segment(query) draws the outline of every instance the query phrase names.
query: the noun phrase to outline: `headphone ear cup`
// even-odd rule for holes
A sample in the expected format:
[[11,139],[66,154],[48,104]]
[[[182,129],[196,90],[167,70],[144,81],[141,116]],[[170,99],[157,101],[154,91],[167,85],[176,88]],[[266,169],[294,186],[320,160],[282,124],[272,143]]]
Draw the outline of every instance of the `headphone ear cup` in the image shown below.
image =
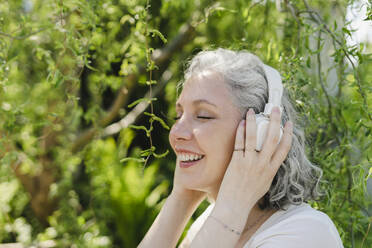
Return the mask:
[[267,131],[269,124],[269,119],[259,114],[256,114],[256,128],[257,132],[256,137],[256,151],[261,151],[262,147],[267,135]]
[[[262,149],[263,144],[266,139],[267,134],[268,130],[269,124],[270,119],[260,114],[256,114],[256,128],[257,132],[256,139],[256,151],[261,151]],[[284,127],[280,126],[280,134],[278,144],[279,144],[283,134],[283,128]]]

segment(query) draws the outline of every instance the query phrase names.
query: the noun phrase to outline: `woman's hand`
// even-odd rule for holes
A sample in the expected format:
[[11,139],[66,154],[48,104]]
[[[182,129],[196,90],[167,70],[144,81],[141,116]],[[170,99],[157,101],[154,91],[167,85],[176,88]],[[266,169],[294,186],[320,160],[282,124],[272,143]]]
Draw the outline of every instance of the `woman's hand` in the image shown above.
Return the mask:
[[180,174],[179,166],[177,164],[176,167],[172,192],[166,200],[160,212],[144,238],[138,246],[138,248],[159,247],[175,247],[186,225],[198,206],[205,197],[207,193],[199,191],[187,189],[178,179]]
[[179,167],[180,166],[176,165],[175,173],[174,175],[173,186],[172,190],[171,195],[183,201],[188,202],[192,205],[195,204],[199,205],[206,196],[206,192],[199,191],[186,188],[185,185],[181,184],[178,178],[179,178],[181,172]]
[[216,202],[216,207],[221,208],[221,217],[226,213],[240,215],[246,213],[247,218],[250,210],[265,194],[269,189],[273,179],[278,169],[285,159],[290,149],[292,140],[292,122],[287,122],[284,128],[283,136],[279,144],[280,116],[280,110],[275,106],[270,116],[270,122],[266,139],[262,149],[259,153],[255,151],[256,143],[256,124],[254,111],[251,109],[247,112],[246,121],[242,120],[237,129],[234,151],[229,165],[226,171],[220,187]]

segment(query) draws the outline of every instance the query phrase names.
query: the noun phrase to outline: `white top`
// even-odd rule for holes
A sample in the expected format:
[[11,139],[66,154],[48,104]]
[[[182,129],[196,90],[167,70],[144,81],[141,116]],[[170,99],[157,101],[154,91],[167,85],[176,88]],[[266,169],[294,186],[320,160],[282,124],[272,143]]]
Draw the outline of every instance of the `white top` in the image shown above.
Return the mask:
[[[287,210],[279,210],[267,219],[244,246],[244,248],[293,248],[297,247],[308,248],[323,248],[344,248],[338,232],[335,226],[329,217],[324,213],[316,210],[306,203],[302,203],[301,205],[290,205]],[[185,238],[184,246],[180,246],[180,248],[187,247],[191,242],[204,223],[215,205],[211,204],[194,222],[191,226]]]

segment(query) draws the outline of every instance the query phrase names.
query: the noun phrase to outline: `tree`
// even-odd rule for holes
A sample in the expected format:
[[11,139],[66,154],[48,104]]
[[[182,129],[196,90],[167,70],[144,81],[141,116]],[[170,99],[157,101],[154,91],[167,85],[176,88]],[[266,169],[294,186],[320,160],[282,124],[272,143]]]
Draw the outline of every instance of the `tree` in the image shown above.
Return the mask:
[[[255,53],[267,63],[279,68],[301,115],[309,143],[309,158],[323,168],[327,195],[321,202],[311,204],[325,212],[334,220],[346,247],[365,245],[372,241],[368,233],[371,222],[371,197],[367,195],[366,182],[370,176],[371,132],[372,125],[371,108],[371,44],[361,44],[350,47],[346,42],[346,37],[354,35],[345,20],[345,10],[356,1],[251,1],[247,0],[221,1],[162,1],[126,0],[85,1],[71,0],[45,1],[15,0],[0,3],[0,114],[1,151],[0,184],[0,241],[8,242],[36,243],[52,239],[58,247],[69,247],[73,244],[92,247],[135,247],[139,242],[154,219],[170,189],[175,158],[169,151],[167,133],[174,114],[174,103],[177,95],[176,84],[182,77],[183,67],[189,57],[201,50],[222,46],[235,49],[246,49]],[[369,2],[366,21],[370,20],[372,6]],[[330,86],[336,87],[336,91],[330,92]],[[332,85],[328,79],[333,72]],[[341,14],[333,15],[336,9]]]

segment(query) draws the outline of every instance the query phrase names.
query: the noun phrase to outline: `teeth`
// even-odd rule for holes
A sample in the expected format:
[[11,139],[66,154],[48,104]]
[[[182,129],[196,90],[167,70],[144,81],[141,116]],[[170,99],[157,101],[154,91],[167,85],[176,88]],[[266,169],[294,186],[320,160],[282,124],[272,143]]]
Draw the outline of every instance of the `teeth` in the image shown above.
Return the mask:
[[181,162],[182,161],[192,161],[201,159],[204,156],[202,155],[188,154],[182,153],[178,155],[178,156]]

